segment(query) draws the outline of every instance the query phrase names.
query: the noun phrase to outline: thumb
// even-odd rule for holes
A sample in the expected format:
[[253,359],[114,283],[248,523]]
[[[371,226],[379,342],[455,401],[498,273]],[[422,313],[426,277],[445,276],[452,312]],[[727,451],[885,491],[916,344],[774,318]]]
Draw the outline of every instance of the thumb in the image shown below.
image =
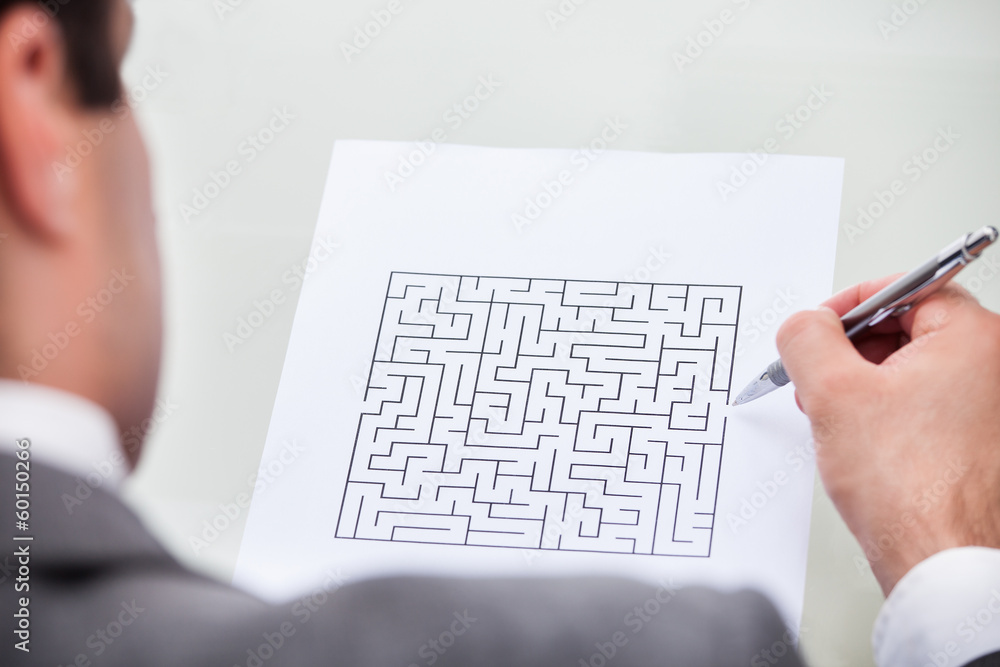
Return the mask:
[[784,366],[794,385],[804,411],[812,418],[818,404],[826,404],[859,383],[858,375],[866,373],[868,365],[847,337],[839,316],[830,308],[822,307],[816,310],[796,313],[786,321],[777,334],[777,346]]

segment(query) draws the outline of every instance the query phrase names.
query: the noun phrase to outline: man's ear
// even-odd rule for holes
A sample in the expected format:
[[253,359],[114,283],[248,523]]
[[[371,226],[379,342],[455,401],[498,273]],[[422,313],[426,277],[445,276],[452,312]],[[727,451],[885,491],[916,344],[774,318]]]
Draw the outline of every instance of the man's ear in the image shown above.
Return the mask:
[[15,225],[20,226],[25,234],[50,241],[57,240],[72,232],[72,203],[80,178],[73,170],[65,168],[65,147],[74,140],[76,98],[67,78],[64,43],[61,31],[55,20],[33,3],[25,3],[1,15],[0,21],[0,186]]

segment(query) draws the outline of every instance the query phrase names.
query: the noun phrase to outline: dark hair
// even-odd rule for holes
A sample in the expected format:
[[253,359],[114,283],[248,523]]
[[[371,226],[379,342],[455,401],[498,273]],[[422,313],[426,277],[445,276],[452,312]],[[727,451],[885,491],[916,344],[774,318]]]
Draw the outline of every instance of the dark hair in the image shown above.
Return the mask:
[[[36,5],[40,12],[33,21],[38,27],[52,20],[56,21],[64,37],[68,71],[74,82],[80,103],[89,108],[110,106],[121,96],[121,86],[112,37],[112,11],[115,0],[0,0],[0,15],[19,5]],[[26,35],[33,26],[25,25]]]

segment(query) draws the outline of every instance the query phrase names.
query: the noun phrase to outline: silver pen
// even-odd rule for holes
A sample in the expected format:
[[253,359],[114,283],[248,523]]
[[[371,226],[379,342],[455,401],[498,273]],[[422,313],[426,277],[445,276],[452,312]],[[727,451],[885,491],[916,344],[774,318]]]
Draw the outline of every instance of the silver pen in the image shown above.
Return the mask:
[[[921,266],[886,287],[841,318],[848,338],[853,340],[890,317],[898,317],[938,290],[967,265],[979,257],[985,249],[997,240],[1000,234],[996,228],[987,226],[974,233],[966,234]],[[744,404],[761,397],[789,383],[789,378],[780,359],[773,363],[753,380],[732,402],[733,406]]]

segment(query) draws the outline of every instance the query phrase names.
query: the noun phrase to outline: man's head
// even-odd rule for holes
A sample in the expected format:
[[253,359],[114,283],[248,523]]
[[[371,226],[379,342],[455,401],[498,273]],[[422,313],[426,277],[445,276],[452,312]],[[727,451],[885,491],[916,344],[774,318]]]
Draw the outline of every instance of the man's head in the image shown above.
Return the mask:
[[[114,13],[117,3],[113,0],[37,0],[28,6],[34,11],[29,24],[22,24],[22,34],[9,44],[15,46],[35,29],[53,22],[57,25],[64,39],[69,73],[81,103],[89,107],[110,107],[120,95],[120,81],[118,71],[121,44],[116,44],[112,34],[114,19],[123,20]],[[27,5],[29,0],[0,0],[0,16],[13,7]]]
[[162,323],[159,268],[151,203],[147,157],[137,126],[126,103],[122,99],[118,70],[130,38],[132,15],[127,0],[0,0],[0,376],[54,386],[86,397],[109,409],[123,432],[144,421],[152,411],[159,370]]

